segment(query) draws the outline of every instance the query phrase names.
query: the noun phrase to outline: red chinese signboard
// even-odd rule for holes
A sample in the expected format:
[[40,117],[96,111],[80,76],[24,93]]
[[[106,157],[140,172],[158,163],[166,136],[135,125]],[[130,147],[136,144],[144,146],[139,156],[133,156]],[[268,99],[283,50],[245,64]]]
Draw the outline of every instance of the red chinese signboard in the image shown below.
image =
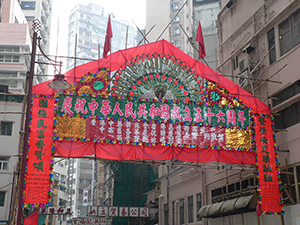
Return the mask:
[[277,150],[277,145],[275,145],[274,138],[275,134],[272,128],[274,126],[273,122],[270,117],[266,116],[255,116],[255,128],[257,151],[257,161],[256,165],[258,169],[257,179],[258,185],[258,195],[262,213],[275,214],[280,214],[283,209],[283,204],[280,203],[283,199],[281,194],[282,194],[279,166]]
[[29,142],[26,172],[25,183],[26,185],[24,189],[25,195],[24,200],[24,204],[30,204],[43,206],[51,200],[51,196],[47,193],[52,191],[52,170],[50,166],[53,162],[51,150],[52,140],[52,135],[51,131],[53,126],[53,117],[54,99],[50,98],[33,98],[32,107],[30,130]]

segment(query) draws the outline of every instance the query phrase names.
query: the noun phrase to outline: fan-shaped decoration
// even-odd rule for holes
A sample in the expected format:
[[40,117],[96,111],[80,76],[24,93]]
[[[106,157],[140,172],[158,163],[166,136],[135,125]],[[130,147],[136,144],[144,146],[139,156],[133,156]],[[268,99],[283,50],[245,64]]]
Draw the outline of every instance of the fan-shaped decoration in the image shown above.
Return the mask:
[[184,62],[173,56],[155,53],[154,54],[148,53],[150,54],[144,54],[128,61],[117,71],[113,78],[113,96],[119,95],[124,96],[161,99],[174,100],[200,101],[204,99],[204,88],[203,84],[206,80],[194,74],[194,71]]

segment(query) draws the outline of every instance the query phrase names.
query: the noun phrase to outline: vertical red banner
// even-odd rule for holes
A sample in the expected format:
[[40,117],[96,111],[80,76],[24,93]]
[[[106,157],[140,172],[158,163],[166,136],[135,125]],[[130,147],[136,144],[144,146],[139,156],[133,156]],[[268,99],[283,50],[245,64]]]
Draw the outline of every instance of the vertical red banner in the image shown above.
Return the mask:
[[282,191],[281,186],[279,166],[277,153],[275,150],[275,146],[274,135],[272,127],[273,123],[270,117],[265,116],[255,116],[255,129],[257,149],[257,163],[256,163],[258,170],[257,180],[258,182],[258,197],[261,210],[263,214],[281,214],[283,210],[281,203],[282,196],[280,192]]
[[25,183],[26,185],[24,189],[25,195],[23,203],[26,205],[38,206],[44,206],[51,200],[50,196],[52,184],[52,174],[53,160],[51,151],[52,137],[53,126],[54,104],[54,99],[48,98],[33,98],[32,107],[30,127],[30,131],[28,143],[28,152],[27,159]]

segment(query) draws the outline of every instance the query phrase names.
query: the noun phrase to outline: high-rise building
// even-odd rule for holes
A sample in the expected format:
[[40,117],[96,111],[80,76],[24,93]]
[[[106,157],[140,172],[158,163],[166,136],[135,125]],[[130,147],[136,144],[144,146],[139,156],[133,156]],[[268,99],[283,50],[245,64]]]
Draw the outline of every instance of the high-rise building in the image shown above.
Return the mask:
[[187,2],[183,0],[173,1],[175,0],[158,1],[160,0],[148,1],[146,3],[146,34],[154,26],[153,30],[145,37],[151,42],[158,40],[164,39],[170,42],[188,54],[193,56],[193,49],[188,39],[192,37],[193,26],[193,22],[192,18],[193,12],[192,3]]
[[199,55],[197,51],[198,47],[198,42],[195,42],[195,37],[197,32],[199,21],[201,22],[206,52],[205,60],[211,68],[215,69],[217,62],[217,48],[218,44],[217,39],[217,34],[216,23],[217,15],[220,9],[219,0],[204,0],[200,1],[170,0],[162,1],[154,0],[148,0],[146,3],[146,33],[151,30],[146,38],[151,42],[162,39],[165,39],[189,55],[198,58]]
[[[30,35],[31,23],[28,23],[18,1],[16,0],[3,0],[0,5],[1,9],[0,36],[0,91],[6,95],[0,95],[0,112],[2,112],[0,118],[1,131],[0,136],[1,145],[0,152],[0,203],[0,224],[7,224],[12,217],[17,200],[16,199],[17,186],[18,162],[20,151],[20,131],[24,129],[21,126],[22,116],[21,116],[23,96],[19,95],[8,95],[11,94],[23,94],[26,87],[25,81],[26,75],[30,68],[30,53],[32,48]],[[35,76],[34,81],[35,85],[42,80]],[[11,113],[16,111],[17,114]]]
[[[68,59],[67,64],[67,69],[70,69],[74,67],[102,57],[105,40],[108,17],[104,12],[104,8],[100,6],[91,3],[86,6],[78,5],[72,10],[69,19],[69,27],[68,50],[68,55],[72,57],[76,57],[76,63],[74,59]],[[115,21],[112,13],[111,15],[111,22],[113,37],[111,41],[111,52],[135,46],[136,40],[136,33],[134,28],[125,21]]]
[[[68,188],[71,189],[71,194],[69,194],[68,205],[72,207],[72,211],[74,212],[73,217],[80,215],[85,210],[82,210],[82,206],[92,205],[93,201],[93,193],[94,195],[93,189],[95,182],[95,161],[87,159],[69,159],[67,164],[68,170],[67,174],[68,178]],[[86,193],[84,197],[84,192]]]
[[[53,170],[53,192],[51,197],[51,201],[52,205],[53,206],[57,208],[61,207],[65,208],[67,207],[68,197],[68,191],[69,189],[67,185],[67,172],[68,160],[60,159],[55,159],[55,162]],[[59,224],[62,225],[66,225],[67,223],[67,216],[65,215],[51,215],[52,218],[50,218],[51,222],[51,225]]]
[[[27,22],[17,0],[5,0],[1,2],[0,45],[0,92],[9,93],[24,93],[23,91],[25,84],[25,77],[26,73],[29,69],[29,55],[25,54],[30,52],[31,44]],[[21,115],[11,114],[1,114],[0,119],[0,124],[1,128],[0,139],[1,144],[0,151],[0,188],[0,224],[7,224],[9,220],[9,214],[13,205],[15,196],[13,191],[15,186],[15,182],[17,178],[16,173],[19,150],[19,133],[21,126]],[[0,95],[0,112],[22,112],[22,96]]]
[[23,93],[25,82],[26,74],[29,69],[30,58],[29,54],[31,47],[31,42],[29,32],[29,27],[20,7],[17,1],[6,0],[2,2],[2,14],[0,26],[1,26],[0,39],[0,84],[8,85],[9,92],[18,93]]
[[[193,21],[194,27],[193,32],[193,36],[195,38],[198,27],[198,22],[201,21],[202,30],[204,41],[206,53],[205,61],[206,61],[210,68],[216,70],[218,62],[218,45],[217,26],[216,22],[217,20],[217,16],[220,10],[220,0],[204,0],[200,1],[194,0],[193,3]],[[197,51],[194,50],[195,58],[198,58],[199,55]],[[198,49],[198,42],[195,42],[195,44]]]
[[[22,9],[26,19],[29,23],[34,20],[36,19],[40,21],[41,23],[40,29],[40,33],[39,34],[41,38],[39,42],[42,50],[46,55],[49,53],[50,41],[50,30],[51,22],[52,4],[52,0],[35,0],[27,1],[19,0],[21,8]],[[43,75],[47,75],[48,71],[48,66],[44,64],[36,64],[36,69],[35,73],[38,74]],[[37,76],[38,83],[43,82],[47,80],[47,76]],[[36,61],[47,62],[46,58],[39,54]],[[38,47],[37,49],[37,53],[40,53]]]

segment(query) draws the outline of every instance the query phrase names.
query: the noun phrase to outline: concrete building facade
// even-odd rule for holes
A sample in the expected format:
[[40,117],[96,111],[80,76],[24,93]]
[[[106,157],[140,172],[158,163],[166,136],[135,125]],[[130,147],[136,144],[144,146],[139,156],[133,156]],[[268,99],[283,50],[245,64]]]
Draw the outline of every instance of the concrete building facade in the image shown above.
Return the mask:
[[[68,202],[67,206],[72,206],[73,216],[74,217],[83,212],[82,206],[92,205],[93,199],[93,187],[95,183],[95,164],[93,160],[85,159],[68,159],[66,164],[67,168],[67,185],[70,190],[68,198]],[[87,193],[88,193],[87,198],[87,202],[84,202],[84,198],[83,194],[86,189]]]
[[[56,159],[55,158],[55,162],[53,170],[53,181],[54,179],[52,198],[52,205],[57,208],[62,207],[66,208],[67,207],[68,197],[69,188],[67,186],[67,160],[59,159],[60,158]],[[57,224],[66,225],[67,223],[67,216],[65,215],[56,215],[51,217],[51,225],[53,224],[53,225]]]
[[25,79],[27,71],[29,70],[30,56],[25,54],[27,54],[31,51],[31,41],[29,33],[29,27],[22,11],[17,0],[11,1],[12,0],[7,0],[2,2],[2,14],[0,26],[1,33],[0,34],[0,83],[8,86],[10,92],[19,93],[24,93]]
[[[18,157],[19,139],[19,133],[21,125],[21,116],[17,116],[12,114],[0,114],[0,124],[1,128],[0,139],[1,143],[0,152],[0,188],[0,224],[7,224],[9,219],[10,210],[14,201],[13,196],[14,198],[13,188],[17,185],[12,183],[16,181],[17,177],[15,173],[17,168]],[[12,102],[5,100],[0,100],[0,111],[18,111],[18,112],[22,110],[22,103]]]
[[[300,38],[299,34],[300,14],[300,1],[280,1],[274,0],[262,1],[229,1],[221,0],[222,9],[218,16],[219,53],[220,59],[219,70],[225,75],[229,75],[233,76],[232,80],[238,84],[271,107],[272,112],[275,118],[275,126],[277,142],[279,147],[279,157],[281,164],[284,202],[286,206],[284,219],[286,220],[286,224],[298,224],[300,216],[295,211],[299,211],[300,195],[300,156],[298,152],[298,147],[300,143],[300,121],[299,117],[300,95],[300,85],[299,64],[297,59],[300,53]],[[270,221],[275,221],[271,224],[280,224],[280,218],[268,217]]]
[[[1,92],[8,93],[24,93],[23,91],[25,84],[25,76],[23,76],[29,69],[29,57],[24,54],[29,52],[31,48],[28,24],[17,1],[4,0],[1,5],[0,42],[0,78]],[[15,174],[17,167],[19,148],[19,132],[21,128],[21,114],[1,114],[0,119],[1,130],[0,137],[1,144],[0,151],[0,188],[0,223],[4,224],[8,223],[10,212],[14,202],[14,190],[16,178]],[[0,106],[0,112],[22,112],[22,97],[18,96],[9,96],[1,95]]]
[[206,52],[205,60],[211,68],[216,69],[218,49],[216,18],[217,20],[217,15],[220,9],[220,0],[202,0],[200,1],[196,0],[190,1],[178,0],[150,1],[146,1],[146,35],[149,31],[147,38],[151,43],[157,40],[165,39],[189,55],[198,58],[199,55],[197,51],[198,47],[198,42],[194,42],[198,28],[199,20],[201,23]]
[[[51,19],[52,9],[52,0],[39,0],[23,1],[21,0],[20,3],[21,8],[25,16],[26,20],[30,23],[34,20],[36,19],[40,21],[41,22],[40,31],[40,45],[42,50],[46,55],[49,54],[50,40]],[[48,66],[43,64],[37,64],[36,67],[36,74],[45,75],[47,75],[48,71]],[[37,83],[39,83],[43,82],[47,80],[47,76],[38,76],[37,78],[39,82]],[[37,61],[46,62],[47,62],[46,58],[42,55],[38,55],[37,57]],[[38,47],[37,49],[37,53],[40,53]]]
[[[108,19],[104,12],[104,7],[91,3],[86,6],[78,5],[72,10],[69,19],[69,27],[68,50],[68,56],[75,57],[76,54],[76,62],[72,59],[68,59],[67,64],[67,70],[68,70],[74,67],[102,57]],[[111,22],[113,37],[111,41],[111,53],[121,49],[129,48],[135,46],[136,40],[136,33],[134,28],[126,21],[115,21],[112,13],[111,18]]]
[[[193,0],[193,22],[194,26],[193,31],[193,36],[195,38],[198,27],[199,20],[201,23],[204,41],[206,53],[205,61],[206,61],[210,68],[216,70],[218,63],[218,45],[217,26],[216,21],[217,23],[217,16],[220,10],[220,0],[211,0],[201,1]],[[194,50],[195,58],[198,58],[199,55],[197,51]],[[198,46],[198,42],[194,43],[199,47]]]
[[149,42],[153,42],[164,39],[170,42],[182,50],[189,55],[193,55],[193,49],[188,39],[192,38],[193,32],[193,6],[192,2],[187,2],[183,0],[176,0],[152,1],[146,0],[146,29],[145,33],[151,30],[146,38]]

